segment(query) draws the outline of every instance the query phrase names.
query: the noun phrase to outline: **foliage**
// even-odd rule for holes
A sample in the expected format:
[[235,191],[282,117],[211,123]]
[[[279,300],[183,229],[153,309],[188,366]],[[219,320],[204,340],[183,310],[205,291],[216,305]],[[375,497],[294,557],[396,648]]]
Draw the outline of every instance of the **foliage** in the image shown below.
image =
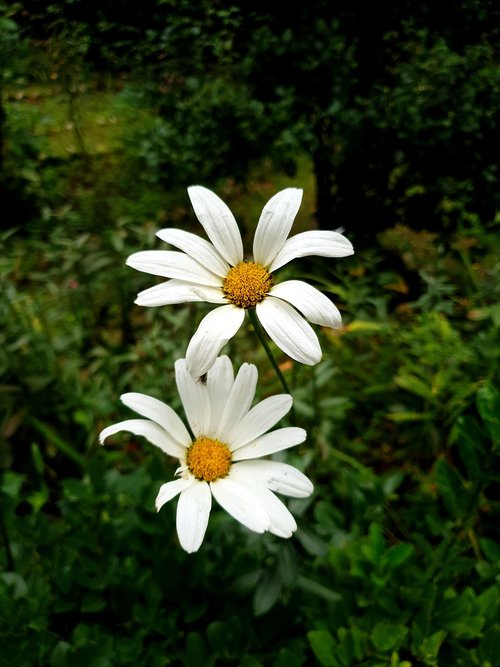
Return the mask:
[[[314,12],[304,6],[296,16],[282,16],[273,3],[249,16],[240,6],[202,3],[195,18],[190,3],[146,2],[139,6],[108,0],[90,17],[92,5],[67,0],[63,3],[21,3],[2,18],[9,29],[0,36],[4,57],[3,193],[0,272],[0,665],[70,667],[197,665],[290,666],[493,667],[500,651],[498,514],[500,382],[499,240],[492,199],[494,116],[498,87],[487,4],[459,2],[453,32],[428,5],[402,3],[399,11],[374,14],[367,43],[348,6]],[[124,391],[142,391],[181,408],[173,384],[173,361],[184,353],[194,325],[207,312],[199,305],[146,309],[133,306],[134,295],[152,281],[123,265],[130,252],[161,246],[154,233],[162,226],[195,230],[184,187],[191,182],[215,183],[250,239],[263,202],[282,186],[305,185],[305,200],[294,229],[301,232],[318,222],[313,183],[320,184],[321,141],[327,159],[325,176],[339,222],[367,224],[371,241],[352,258],[336,262],[304,258],[288,276],[308,279],[333,298],[344,314],[340,331],[320,331],[324,359],[317,368],[305,368],[279,357],[280,366],[294,394],[296,418],[309,434],[305,444],[285,457],[315,481],[313,498],[289,502],[300,528],[290,541],[252,534],[215,509],[202,550],[188,557],[176,544],[174,506],[153,512],[158,487],[172,476],[172,463],[142,440],[125,436],[100,449],[95,440],[101,428],[128,415],[117,399]],[[249,322],[226,348],[236,364],[251,357],[261,368],[258,399],[282,390],[254,346]],[[290,158],[300,171],[290,181]],[[13,34],[21,50],[11,52]]]

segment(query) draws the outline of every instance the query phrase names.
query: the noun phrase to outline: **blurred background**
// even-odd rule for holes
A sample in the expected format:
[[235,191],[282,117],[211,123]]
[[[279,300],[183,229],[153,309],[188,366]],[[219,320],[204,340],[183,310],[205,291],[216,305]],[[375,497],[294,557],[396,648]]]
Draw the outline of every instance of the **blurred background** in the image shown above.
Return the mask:
[[[0,1],[0,666],[100,667],[186,665],[415,667],[421,665],[494,667],[500,663],[498,509],[500,426],[500,247],[498,202],[499,66],[500,11],[494,0],[418,1],[371,3],[313,1],[284,10],[281,2],[188,2],[184,0]],[[133,306],[136,293],[156,280],[124,266],[132,251],[165,247],[154,235],[163,226],[200,232],[185,190],[192,183],[214,188],[235,213],[248,248],[262,207],[278,189],[304,187],[304,200],[293,230],[344,228],[357,253],[345,259],[306,258],[282,270],[281,276],[304,278],[324,290],[342,310],[344,327],[319,332],[324,356],[317,368],[303,368],[275,351],[294,395],[298,423],[309,431],[307,442],[284,457],[311,477],[317,489],[311,499],[289,502],[300,526],[292,540],[251,534],[220,510],[213,511],[203,548],[190,557],[180,549],[175,533],[175,501],[155,515],[154,499],[160,485],[174,476],[175,464],[146,442],[125,434],[99,449],[96,436],[103,427],[132,415],[118,401],[125,390],[151,394],[180,410],[172,369],[207,307],[199,304],[150,309]],[[259,398],[282,391],[248,324],[225,349],[236,365],[250,360],[260,367]]]

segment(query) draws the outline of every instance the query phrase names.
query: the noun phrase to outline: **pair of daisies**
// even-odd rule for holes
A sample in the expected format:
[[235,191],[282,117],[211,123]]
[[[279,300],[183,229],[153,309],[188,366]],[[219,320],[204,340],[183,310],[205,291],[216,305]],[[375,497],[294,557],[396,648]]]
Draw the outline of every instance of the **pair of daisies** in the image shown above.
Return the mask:
[[251,364],[243,364],[235,377],[231,361],[225,356],[218,356],[222,348],[241,326],[247,309],[254,308],[260,323],[276,345],[292,358],[307,365],[319,363],[321,351],[316,334],[306,320],[327,327],[339,327],[341,320],[340,313],[328,298],[309,284],[294,279],[275,284],[273,273],[293,259],[306,256],[343,257],[353,253],[352,245],[342,234],[332,231],[309,231],[287,238],[302,199],[302,190],[291,188],[278,192],[264,207],[254,236],[252,261],[244,260],[242,239],[234,215],[219,197],[205,187],[193,186],[187,190],[196,215],[211,242],[183,230],[171,229],[158,231],[159,238],[182,251],[167,250],[138,252],[128,257],[127,264],[138,270],[170,279],[138,294],[136,303],[145,307],[200,301],[219,305],[204,317],[188,346],[185,359],[179,359],[175,365],[176,382],[190,430],[170,407],[156,399],[139,393],[124,394],[120,400],[143,418],[123,421],[104,429],[100,435],[101,444],[108,437],[123,430],[142,436],[180,462],[176,479],[161,486],[156,501],[157,510],[179,494],[176,522],[180,544],[187,552],[196,552],[202,544],[207,527],[213,497],[230,514],[249,529],[260,533],[268,531],[281,537],[290,537],[297,526],[289,511],[273,492],[294,497],[307,497],[314,490],[311,481],[291,465],[261,458],[305,441],[306,432],[297,426],[269,431],[291,409],[292,397],[286,394],[269,397],[251,408],[257,381],[257,368]]

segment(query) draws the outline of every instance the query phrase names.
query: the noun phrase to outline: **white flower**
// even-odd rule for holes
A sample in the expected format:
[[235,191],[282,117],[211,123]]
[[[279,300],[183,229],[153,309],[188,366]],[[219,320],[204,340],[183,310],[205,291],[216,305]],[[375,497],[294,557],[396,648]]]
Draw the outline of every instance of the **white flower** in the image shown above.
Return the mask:
[[321,350],[317,336],[304,317],[314,324],[335,328],[341,325],[341,314],[328,298],[305,281],[291,280],[276,284],[271,274],[295,258],[313,255],[328,257],[343,257],[353,254],[352,243],[339,232],[319,230],[304,232],[287,239],[302,199],[302,190],[293,188],[286,189],[273,196],[264,207],[257,226],[253,243],[253,261],[244,261],[242,238],[235,219],[228,207],[217,195],[202,186],[193,186],[187,189],[195,212],[211,243],[191,233],[177,229],[159,230],[159,238],[182,251],[144,251],[133,254],[127,260],[127,264],[138,270],[171,279],[139,293],[135,303],[146,307],[200,301],[221,305],[204,317],[189,344],[186,354],[188,369],[193,377],[200,377],[211,367],[221,349],[242,325],[246,309],[254,307],[260,322],[276,345],[292,358],[307,365],[314,365],[321,360]]
[[193,438],[178,415],[167,405],[152,397],[137,393],[128,393],[121,396],[122,402],[146,419],[132,419],[109,426],[100,433],[100,442],[120,431],[125,430],[144,437],[167,454],[179,459],[178,479],[162,484],[156,499],[157,511],[167,502],[179,494],[176,519],[177,531],[181,546],[188,552],[197,552],[204,538],[211,508],[212,495],[225,510],[249,529],[259,533],[267,531],[284,538],[290,537],[297,526],[293,516],[272,491],[294,497],[307,497],[313,492],[313,486],[309,479],[294,467],[281,462],[257,459],[302,443],[307,435],[303,428],[287,427],[268,432],[289,410],[292,404],[292,397],[287,394],[276,395],[265,399],[251,408],[257,380],[257,368],[244,362],[235,379],[232,365],[227,355],[218,358],[206,376],[206,383],[196,380],[188,373],[185,359],[176,360],[176,382]]

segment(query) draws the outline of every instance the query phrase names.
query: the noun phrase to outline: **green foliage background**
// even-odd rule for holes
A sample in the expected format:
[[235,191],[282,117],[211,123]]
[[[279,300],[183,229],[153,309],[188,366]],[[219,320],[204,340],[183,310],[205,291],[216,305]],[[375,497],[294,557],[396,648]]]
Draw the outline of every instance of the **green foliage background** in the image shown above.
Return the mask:
[[[401,2],[367,11],[342,3],[315,2],[285,17],[274,2],[249,10],[242,2],[229,5],[162,1],[86,3],[42,1],[0,5],[0,186],[2,198],[0,336],[0,663],[9,667],[143,667],[225,665],[296,667],[500,665],[498,499],[500,432],[500,252],[495,135],[498,131],[498,11],[491,2],[460,2],[448,13],[430,3]],[[160,227],[179,227],[200,233],[184,189],[195,181],[215,188],[236,214],[248,247],[263,204],[278,190],[289,185],[305,187],[304,201],[293,231],[344,225],[358,252],[339,261],[311,258],[284,268],[283,276],[304,278],[330,295],[343,312],[343,329],[318,331],[325,357],[316,368],[301,367],[275,352],[294,394],[297,422],[308,430],[308,440],[284,457],[315,481],[313,497],[288,503],[300,526],[292,540],[252,534],[215,508],[204,544],[198,554],[186,555],[175,540],[175,502],[155,514],[154,501],[159,486],[172,477],[176,465],[145,442],[123,435],[99,449],[97,432],[128,414],[117,399],[125,390],[152,394],[179,410],[172,368],[207,308],[199,304],[151,309],[134,307],[133,299],[152,279],[124,267],[130,252],[161,247],[154,234]],[[236,365],[251,360],[260,370],[258,398],[282,391],[247,324],[225,349]]]

